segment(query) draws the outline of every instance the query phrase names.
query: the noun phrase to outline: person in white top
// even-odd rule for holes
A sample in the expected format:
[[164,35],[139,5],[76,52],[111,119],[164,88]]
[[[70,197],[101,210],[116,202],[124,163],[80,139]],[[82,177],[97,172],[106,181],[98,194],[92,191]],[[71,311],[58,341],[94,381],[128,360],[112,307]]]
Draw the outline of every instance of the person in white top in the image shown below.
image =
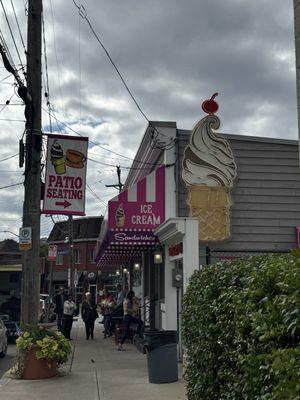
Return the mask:
[[70,337],[73,321],[73,317],[76,307],[76,306],[71,295],[68,295],[67,299],[64,303],[63,318],[63,328],[62,332],[67,339],[72,340]]

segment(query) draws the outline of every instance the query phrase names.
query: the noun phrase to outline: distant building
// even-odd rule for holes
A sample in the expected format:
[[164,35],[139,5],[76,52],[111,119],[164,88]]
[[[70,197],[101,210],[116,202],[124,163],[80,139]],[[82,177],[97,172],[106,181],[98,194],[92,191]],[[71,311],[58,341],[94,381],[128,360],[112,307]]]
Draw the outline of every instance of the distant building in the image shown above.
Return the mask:
[[[73,264],[77,286],[77,296],[80,298],[83,292],[90,291],[95,297],[99,284],[99,280],[95,258],[95,247],[97,238],[99,234],[103,217],[99,216],[91,217],[78,218],[73,220],[73,246],[74,264]],[[48,245],[57,245],[57,257],[55,261],[46,261],[46,282],[45,289],[49,291],[51,276],[51,262],[53,267],[52,280],[52,290],[53,294],[60,286],[68,287],[68,271],[70,267],[69,236],[68,227],[68,221],[62,221],[55,224],[48,238]]]
[[22,265],[22,253],[19,249],[18,243],[15,240],[7,239],[0,242],[0,313],[8,314],[12,320],[19,320],[20,316],[20,301],[21,287]]

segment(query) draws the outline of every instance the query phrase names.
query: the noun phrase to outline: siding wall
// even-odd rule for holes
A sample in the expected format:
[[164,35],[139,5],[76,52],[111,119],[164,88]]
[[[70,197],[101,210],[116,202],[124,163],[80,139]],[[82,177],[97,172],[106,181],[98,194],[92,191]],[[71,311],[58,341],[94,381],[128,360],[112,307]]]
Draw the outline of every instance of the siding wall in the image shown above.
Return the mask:
[[[214,244],[208,243],[211,249],[239,251],[254,250],[260,251],[265,250],[287,250],[296,246],[296,226],[300,225],[300,173],[298,163],[298,142],[273,139],[250,138],[231,135],[223,135],[229,140],[238,168],[238,175],[232,195],[233,205],[231,209],[231,240]],[[188,144],[189,134],[178,132],[178,162],[177,169],[179,177],[178,182],[178,216],[187,216],[189,212],[186,202],[187,195],[185,186],[180,176],[180,172],[184,148]],[[200,243],[200,251],[203,256],[203,247],[206,243]]]

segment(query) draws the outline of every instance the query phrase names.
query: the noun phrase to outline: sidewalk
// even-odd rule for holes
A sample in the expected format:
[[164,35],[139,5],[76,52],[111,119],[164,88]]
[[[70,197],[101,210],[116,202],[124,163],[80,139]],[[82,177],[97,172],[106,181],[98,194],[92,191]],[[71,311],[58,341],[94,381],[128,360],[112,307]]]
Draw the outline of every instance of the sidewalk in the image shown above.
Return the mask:
[[129,400],[133,399],[146,400],[168,399],[173,400],[186,400],[184,383],[182,379],[177,382],[169,384],[152,384],[148,383],[147,363],[146,356],[138,352],[135,347],[130,344],[126,344],[126,351],[118,352],[112,339],[103,339],[102,330],[102,325],[96,323],[95,332],[95,340],[85,340],[83,323],[79,321],[74,324],[72,333],[75,350],[73,359],[65,367],[62,374],[58,377],[46,380],[34,381],[14,380],[4,377],[0,382],[0,400],[41,400],[54,400],[71,400],[84,398],[86,400]]

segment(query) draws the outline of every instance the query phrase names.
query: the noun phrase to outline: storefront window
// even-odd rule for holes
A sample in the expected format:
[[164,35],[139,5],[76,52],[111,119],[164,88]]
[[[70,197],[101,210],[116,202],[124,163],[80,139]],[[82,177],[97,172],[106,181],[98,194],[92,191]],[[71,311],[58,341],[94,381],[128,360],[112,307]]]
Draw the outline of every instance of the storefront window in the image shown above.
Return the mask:
[[74,252],[74,260],[75,264],[80,264],[80,251],[79,249],[75,249]]
[[59,253],[57,253],[56,260],[56,265],[62,265],[63,263],[63,255]]
[[94,249],[90,249],[89,254],[89,262],[91,263],[95,263],[95,251]]

